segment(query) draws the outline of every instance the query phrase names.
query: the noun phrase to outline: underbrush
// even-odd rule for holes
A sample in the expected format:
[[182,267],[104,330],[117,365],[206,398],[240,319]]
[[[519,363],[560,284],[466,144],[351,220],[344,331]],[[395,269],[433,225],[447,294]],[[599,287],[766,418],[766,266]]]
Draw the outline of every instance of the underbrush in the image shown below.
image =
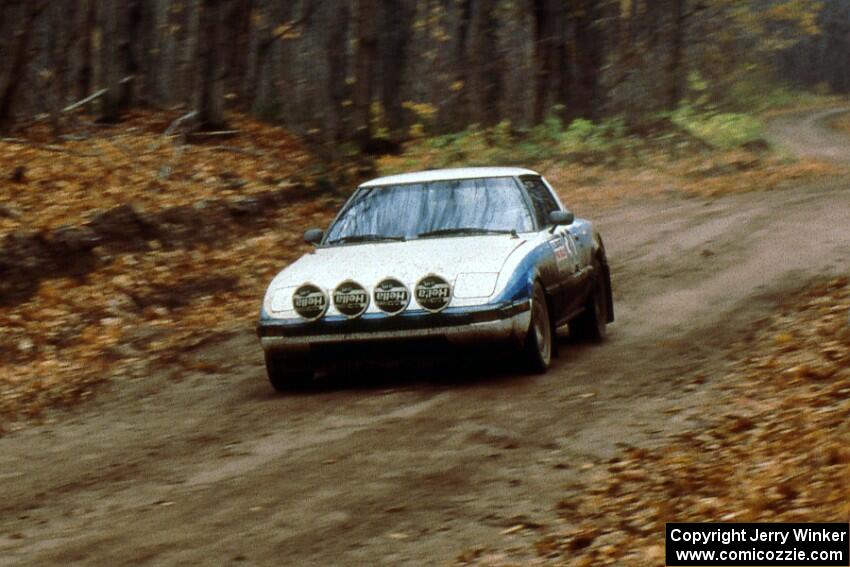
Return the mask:
[[688,105],[683,105],[669,115],[671,122],[698,139],[703,141],[710,147],[720,149],[729,149],[759,142],[763,142],[763,122],[752,114],[719,111],[709,112],[699,111]]
[[772,85],[773,81],[767,78],[749,78],[751,79],[737,81],[728,96],[730,107],[734,110],[761,116],[779,112],[832,105],[843,100],[840,96],[829,93],[827,88],[817,89],[813,92],[780,85]]
[[461,132],[430,137],[420,137],[407,144],[400,156],[388,156],[381,159],[379,168],[384,174],[418,169],[463,166],[518,165],[526,166],[551,161],[589,165],[632,166],[660,157],[678,158],[746,146],[757,146],[765,150],[767,145],[762,138],[763,125],[761,120],[750,114],[700,109],[684,104],[674,112],[657,114],[634,124],[628,124],[620,117],[597,122],[579,118],[566,125],[559,117],[560,109],[556,109],[543,123],[530,129],[515,128],[508,120],[486,129],[475,125]]

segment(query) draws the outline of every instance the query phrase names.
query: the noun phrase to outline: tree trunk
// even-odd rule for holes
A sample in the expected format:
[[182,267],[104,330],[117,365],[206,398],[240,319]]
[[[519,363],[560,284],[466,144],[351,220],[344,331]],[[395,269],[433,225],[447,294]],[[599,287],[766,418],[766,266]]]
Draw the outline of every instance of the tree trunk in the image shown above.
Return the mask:
[[671,41],[671,49],[668,69],[667,102],[668,109],[672,110],[676,108],[682,100],[685,86],[685,75],[683,51],[686,29],[685,0],[673,0],[673,25]]
[[247,79],[250,72],[251,59],[250,55],[251,39],[251,16],[254,9],[254,0],[238,0],[233,6],[233,16],[229,21],[230,43],[231,47],[228,58],[228,67],[231,71],[228,89],[239,94],[240,106],[246,110],[250,107],[250,100],[248,96]]
[[200,100],[198,94],[201,88],[199,81],[199,75],[203,73],[199,67],[202,58],[201,35],[201,17],[203,12],[207,11],[204,5],[204,0],[186,0],[180,3],[184,4],[182,23],[182,28],[185,40],[182,47],[180,64],[181,72],[175,82],[179,81],[179,86],[182,99],[186,101],[198,111],[198,105]]
[[77,4],[72,1],[57,1],[50,8],[50,31],[48,41],[50,53],[50,68],[52,72],[51,105],[50,103],[51,122],[54,136],[59,136],[62,126],[62,110],[67,102],[68,94],[68,84],[67,80],[69,63],[69,55],[73,50],[77,34],[75,29]]
[[108,123],[117,123],[121,119],[122,99],[121,70],[119,66],[119,58],[122,53],[119,34],[119,11],[123,6],[123,2],[108,0],[101,0],[100,19],[100,39],[101,85],[108,90],[101,99],[101,112],[100,121]]
[[533,0],[532,4],[534,25],[534,62],[535,78],[533,116],[534,124],[542,123],[548,109],[556,58],[556,46],[558,38],[558,21],[562,19],[563,8],[559,0]]
[[121,71],[121,84],[119,104],[122,112],[131,108],[135,103],[137,98],[136,93],[138,89],[137,85],[143,81],[139,75],[140,71],[139,50],[143,19],[146,15],[146,11],[143,6],[142,0],[125,0],[126,8],[121,13],[121,18],[119,19],[120,47],[119,51],[121,55],[120,65]]
[[589,119],[595,119],[598,110],[602,105],[601,94],[599,90],[599,81],[603,60],[603,46],[604,38],[599,30],[598,23],[599,8],[596,0],[578,0],[576,4],[575,19],[575,44],[577,71],[577,83],[573,98],[573,106],[578,116]]
[[175,48],[174,35],[171,29],[171,0],[156,0],[155,35],[157,46],[157,53],[156,64],[158,68],[155,73],[155,99],[158,104],[170,105],[173,101],[173,80],[175,61]]
[[452,114],[452,128],[464,127],[468,122],[469,112],[469,97],[466,93],[472,88],[469,82],[469,47],[470,29],[473,17],[473,0],[460,0],[458,7],[459,11],[457,33],[454,58],[454,84],[461,88],[455,98],[455,102]]
[[224,0],[203,0],[200,17],[199,67],[200,73],[198,84],[199,89],[197,110],[198,118],[202,128],[213,130],[224,129],[226,126],[224,118],[224,82],[225,72],[221,69],[222,57],[221,33],[223,8]]
[[499,122],[500,114],[500,102],[502,90],[501,63],[501,57],[498,51],[498,21],[495,15],[496,0],[477,0],[473,20],[473,38],[472,45],[473,59],[472,72],[473,82],[471,92],[474,92],[474,115],[477,122],[482,125],[489,126]]
[[34,27],[35,21],[46,6],[46,2],[35,3],[29,2],[29,7],[25,4],[21,9],[25,11],[20,26],[16,29],[13,44],[10,70],[0,96],[0,131],[7,131],[11,125],[15,100],[25,77],[27,64],[29,57],[29,49]]
[[85,98],[94,90],[93,53],[92,35],[96,24],[96,6],[94,0],[82,0],[78,13],[80,20],[78,28],[80,36],[80,43],[79,55],[76,70],[76,96],[80,99]]
[[575,66],[574,51],[571,47],[571,41],[574,32],[573,25],[573,19],[568,17],[567,11],[571,7],[567,7],[558,14],[558,36],[554,53],[555,65],[558,70],[556,82],[556,101],[562,107],[561,116],[562,121],[566,124],[576,117],[576,111],[572,107],[573,85],[573,74]]
[[371,118],[371,107],[377,50],[377,22],[375,16],[377,12],[377,0],[357,0],[357,45],[355,67],[355,137],[363,150],[370,145],[372,137]]
[[330,117],[326,139],[333,142],[339,142],[347,136],[346,118],[343,102],[349,98],[349,88],[346,82],[348,71],[346,51],[340,47],[347,43],[350,14],[347,3],[343,2],[337,9],[332,11],[329,16],[329,28],[326,43],[324,47],[328,72],[328,85],[330,112]]
[[136,82],[136,90],[139,101],[142,105],[158,106],[158,87],[159,73],[162,63],[160,57],[160,45],[158,41],[158,13],[159,1],[142,1],[142,12],[143,18],[140,28],[141,37],[139,46],[136,51],[138,59],[139,70]]
[[407,65],[407,57],[413,8],[408,0],[382,0],[382,21],[381,74],[382,78],[381,93],[382,105],[386,115],[388,127],[391,133],[396,134],[403,126],[404,120],[401,94],[405,69]]

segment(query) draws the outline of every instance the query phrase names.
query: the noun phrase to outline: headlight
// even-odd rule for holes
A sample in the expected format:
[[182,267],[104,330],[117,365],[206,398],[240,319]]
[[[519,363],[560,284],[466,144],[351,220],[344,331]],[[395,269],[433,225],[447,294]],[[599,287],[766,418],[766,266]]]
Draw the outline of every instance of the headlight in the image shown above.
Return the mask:
[[297,290],[295,286],[276,289],[273,293],[270,304],[270,308],[272,312],[278,312],[293,311],[293,306],[292,299],[294,291]]
[[364,313],[368,307],[369,303],[369,294],[360,284],[351,280],[346,280],[339,285],[333,293],[333,300],[335,308],[341,313],[347,317],[354,318],[358,317]]
[[306,283],[299,287],[294,293],[292,297],[292,301],[294,309],[300,316],[308,320],[313,321],[322,317],[328,309],[328,298],[326,293],[320,288],[312,284]]
[[454,295],[459,298],[480,298],[489,297],[495,290],[498,274],[489,272],[485,273],[461,273],[457,278],[455,282]]
[[415,294],[417,303],[423,308],[432,312],[438,312],[443,310],[449,305],[452,295],[452,290],[450,285],[445,279],[437,275],[431,274],[422,278],[415,286]]
[[407,287],[400,281],[394,278],[386,278],[377,284],[374,289],[373,293],[375,305],[382,311],[390,315],[395,315],[403,311],[408,305],[410,301],[410,293]]

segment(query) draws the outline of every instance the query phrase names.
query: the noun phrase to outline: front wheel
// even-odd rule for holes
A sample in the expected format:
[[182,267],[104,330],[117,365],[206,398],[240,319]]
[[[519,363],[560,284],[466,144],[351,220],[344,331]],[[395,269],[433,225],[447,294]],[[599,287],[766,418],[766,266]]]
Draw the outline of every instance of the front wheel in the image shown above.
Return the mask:
[[531,321],[523,350],[523,354],[526,367],[534,373],[545,373],[551,363],[553,344],[552,327],[550,321],[548,308],[543,288],[539,282],[535,282],[531,302]]
[[293,360],[288,360],[279,354],[271,353],[265,353],[265,361],[268,378],[272,386],[276,391],[281,392],[291,391],[305,389],[312,383],[314,375],[313,371],[304,365],[296,365]]

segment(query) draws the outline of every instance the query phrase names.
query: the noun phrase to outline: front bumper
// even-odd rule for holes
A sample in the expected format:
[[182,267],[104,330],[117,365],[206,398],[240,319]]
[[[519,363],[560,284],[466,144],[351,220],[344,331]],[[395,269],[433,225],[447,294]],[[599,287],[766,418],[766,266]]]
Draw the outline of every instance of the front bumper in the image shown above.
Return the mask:
[[449,308],[439,313],[420,311],[405,312],[394,317],[378,313],[369,313],[355,320],[333,315],[312,323],[298,320],[264,318],[258,323],[257,332],[263,349],[268,352],[309,350],[311,345],[414,339],[444,338],[453,343],[486,342],[510,339],[522,341],[530,323],[530,302],[526,299],[502,304],[475,307]]

